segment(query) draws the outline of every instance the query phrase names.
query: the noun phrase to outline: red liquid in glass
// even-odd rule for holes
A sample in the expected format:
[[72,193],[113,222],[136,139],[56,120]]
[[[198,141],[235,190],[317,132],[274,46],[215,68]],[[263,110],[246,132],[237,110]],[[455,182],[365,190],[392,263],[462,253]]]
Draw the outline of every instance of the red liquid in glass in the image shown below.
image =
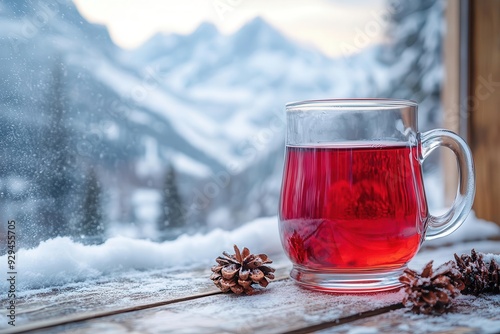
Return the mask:
[[295,264],[311,269],[326,270],[365,270],[398,268],[404,266],[417,252],[422,240],[427,214],[427,210],[420,165],[416,157],[416,147],[383,145],[370,146],[287,147],[280,205],[280,233],[285,251]]

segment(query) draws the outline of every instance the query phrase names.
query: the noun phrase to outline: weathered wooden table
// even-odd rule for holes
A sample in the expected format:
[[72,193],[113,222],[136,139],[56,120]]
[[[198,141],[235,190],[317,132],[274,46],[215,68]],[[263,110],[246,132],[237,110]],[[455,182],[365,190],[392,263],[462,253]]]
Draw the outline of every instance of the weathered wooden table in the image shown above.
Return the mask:
[[[277,278],[266,288],[251,296],[240,296],[220,293],[209,279],[210,273],[209,266],[129,273],[72,284],[38,293],[21,295],[18,301],[16,327],[7,326],[4,320],[0,325],[0,333],[32,332],[41,333],[250,333],[371,333],[383,332],[406,333],[495,333],[500,332],[500,296],[484,295],[479,297],[461,296],[455,300],[452,312],[442,316],[413,315],[401,304],[403,293],[399,291],[371,294],[349,295],[333,294],[310,291],[297,286],[288,276],[290,264],[282,254],[275,254],[274,265],[277,270]],[[450,245],[422,249],[409,266],[420,268],[431,259],[437,259],[436,264],[452,258],[453,253],[469,253],[472,248],[485,252],[500,252],[500,240],[479,240]]]

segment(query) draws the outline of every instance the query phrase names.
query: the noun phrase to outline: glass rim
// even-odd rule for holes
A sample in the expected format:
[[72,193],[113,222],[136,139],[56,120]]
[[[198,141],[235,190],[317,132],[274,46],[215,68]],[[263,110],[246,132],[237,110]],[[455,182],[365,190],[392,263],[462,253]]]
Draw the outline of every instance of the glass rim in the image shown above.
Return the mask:
[[347,98],[337,99],[333,98],[331,99],[321,99],[297,101],[286,103],[285,107],[287,111],[294,111],[308,109],[322,109],[327,108],[333,110],[343,110],[343,111],[351,109],[362,110],[373,110],[394,109],[398,109],[406,107],[411,107],[418,108],[418,103],[412,100],[385,98]]

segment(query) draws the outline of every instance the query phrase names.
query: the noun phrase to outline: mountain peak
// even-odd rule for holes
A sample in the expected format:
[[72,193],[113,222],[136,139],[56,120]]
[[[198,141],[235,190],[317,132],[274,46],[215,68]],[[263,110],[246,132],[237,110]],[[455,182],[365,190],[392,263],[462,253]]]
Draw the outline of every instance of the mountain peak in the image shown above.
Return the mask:
[[214,24],[209,22],[202,22],[195,30],[192,34],[194,36],[205,37],[212,37],[219,34],[218,30]]
[[238,31],[233,36],[236,44],[236,48],[249,52],[255,48],[262,47],[267,48],[280,49],[289,51],[293,48],[287,38],[279,31],[262,18],[260,17],[256,17],[247,23]]
[[249,21],[242,27],[238,33],[242,32],[243,33],[255,33],[253,34],[260,33],[272,33],[279,34],[277,30],[261,17],[259,16],[256,17]]
[[269,25],[262,17],[258,16],[255,17],[249,21],[248,21],[246,25],[249,26],[269,26]]

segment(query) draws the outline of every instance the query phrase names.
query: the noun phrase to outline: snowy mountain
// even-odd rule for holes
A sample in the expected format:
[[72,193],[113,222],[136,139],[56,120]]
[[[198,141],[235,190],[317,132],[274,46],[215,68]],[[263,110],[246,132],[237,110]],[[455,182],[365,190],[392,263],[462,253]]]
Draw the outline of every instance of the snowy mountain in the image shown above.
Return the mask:
[[[0,130],[5,135],[0,138],[0,172],[1,204],[9,208],[0,219],[16,216],[24,216],[41,238],[58,234],[58,229],[48,234],[42,230],[54,223],[54,214],[39,214],[42,207],[58,207],[58,200],[44,201],[44,186],[51,167],[41,170],[40,165],[51,166],[53,161],[66,161],[73,180],[64,205],[70,228],[78,231],[79,204],[85,175],[90,167],[97,170],[105,192],[105,217],[115,225],[123,223],[152,224],[157,214],[147,208],[157,205],[158,195],[145,195],[144,188],[159,193],[167,164],[173,164],[179,175],[179,184],[191,221],[195,225],[233,227],[256,217],[275,213],[281,176],[284,135],[284,104],[289,101],[330,97],[356,97],[379,96],[409,98],[426,101],[428,110],[435,110],[439,96],[440,48],[418,34],[420,29],[433,38],[441,34],[440,30],[423,19],[429,13],[438,18],[442,13],[441,6],[432,1],[408,12],[416,26],[404,21],[408,31],[421,37],[426,48],[416,45],[400,60],[393,54],[402,51],[395,46],[376,46],[347,58],[331,59],[314,50],[306,49],[287,38],[261,18],[253,19],[231,36],[222,35],[212,24],[204,23],[190,35],[158,34],[136,50],[124,51],[113,45],[104,27],[88,23],[70,1],[8,1],[0,2],[0,108]],[[400,84],[403,76],[409,84],[411,78],[426,84],[417,93],[404,91]],[[46,139],[63,142],[64,150],[47,154]],[[424,73],[415,74],[422,55],[427,55]],[[54,124],[64,124],[65,132],[51,130]],[[403,41],[406,36],[394,36],[394,45]]]
[[203,150],[214,154],[222,164],[241,159],[241,153],[234,144],[247,139],[259,129],[272,115],[270,111],[283,108],[284,103],[294,98],[306,97],[311,92],[325,91],[330,85],[327,71],[321,69],[331,69],[332,61],[318,53],[303,50],[286,39],[276,30],[258,17],[232,36],[222,36],[212,24],[203,24],[192,34],[187,36],[171,35],[157,35],[139,49],[124,57],[125,61],[140,68],[145,76],[151,75],[165,93],[177,98],[189,106],[189,110],[176,118],[179,112],[164,109],[164,113],[185,131],[189,130],[190,139],[201,146],[210,137],[210,145]]

